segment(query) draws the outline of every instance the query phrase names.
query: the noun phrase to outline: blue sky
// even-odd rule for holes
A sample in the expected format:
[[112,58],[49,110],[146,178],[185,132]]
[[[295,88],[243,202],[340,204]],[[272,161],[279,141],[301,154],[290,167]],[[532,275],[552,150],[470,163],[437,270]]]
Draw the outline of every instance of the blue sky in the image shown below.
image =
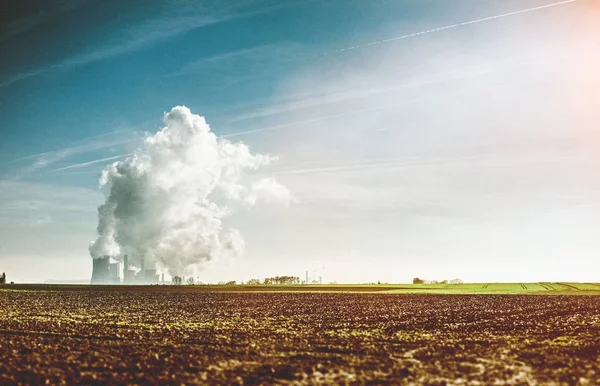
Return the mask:
[[248,144],[252,150],[277,156],[280,162],[261,173],[275,176],[290,189],[297,202],[290,207],[238,213],[230,219],[246,238],[247,253],[235,262],[214,263],[204,274],[204,280],[236,280],[321,269],[326,281],[409,281],[414,275],[438,280],[459,277],[469,281],[597,280],[588,268],[600,253],[600,224],[597,144],[599,70],[593,64],[599,57],[598,7],[594,0],[487,0],[265,1],[249,0],[233,2],[213,1],[113,2],[107,1],[9,2],[0,27],[0,202],[0,270],[25,281],[88,277],[92,265],[86,248],[95,235],[97,207],[103,200],[97,181],[102,168],[138,147],[142,133],[159,130],[163,113],[180,104],[205,117],[217,135]]

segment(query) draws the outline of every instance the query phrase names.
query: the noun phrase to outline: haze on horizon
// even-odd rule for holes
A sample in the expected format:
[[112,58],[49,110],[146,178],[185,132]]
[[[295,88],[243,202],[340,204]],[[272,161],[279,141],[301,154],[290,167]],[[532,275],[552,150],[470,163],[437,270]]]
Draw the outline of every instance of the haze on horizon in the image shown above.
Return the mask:
[[164,127],[163,116],[177,106],[187,106],[193,114],[202,115],[220,141],[247,145],[252,153],[278,159],[241,175],[241,181],[277,181],[290,192],[289,205],[240,205],[223,221],[242,235],[245,247],[240,256],[212,259],[198,276],[207,283],[318,271],[325,282],[408,282],[415,276],[436,280],[460,278],[467,282],[599,281],[600,271],[594,268],[600,252],[600,131],[600,49],[600,4],[595,0],[464,0],[288,1],[250,0],[231,3],[212,1],[188,2],[151,1],[143,4],[90,1],[32,2],[8,1],[2,7],[0,29],[0,166],[0,269],[13,281],[40,282],[50,279],[89,279],[92,263],[88,246],[97,237],[98,209],[108,193],[98,187],[102,170],[144,148],[143,139]]

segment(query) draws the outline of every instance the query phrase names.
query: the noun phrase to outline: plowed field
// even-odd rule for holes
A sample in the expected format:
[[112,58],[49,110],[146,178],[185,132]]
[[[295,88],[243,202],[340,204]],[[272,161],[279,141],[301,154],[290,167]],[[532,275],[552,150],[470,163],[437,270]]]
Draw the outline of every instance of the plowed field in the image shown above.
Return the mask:
[[325,293],[216,293],[179,290],[173,293],[166,288],[162,290],[0,290],[0,384],[118,384],[131,383],[154,384],[291,384],[296,383],[369,384],[566,384],[600,384],[600,296],[432,295]]

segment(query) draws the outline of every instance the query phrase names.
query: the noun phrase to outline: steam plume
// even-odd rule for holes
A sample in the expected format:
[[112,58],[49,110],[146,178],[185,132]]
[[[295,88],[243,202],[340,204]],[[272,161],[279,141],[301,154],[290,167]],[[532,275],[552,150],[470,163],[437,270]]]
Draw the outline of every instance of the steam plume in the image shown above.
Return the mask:
[[290,201],[289,190],[272,178],[253,181],[244,173],[275,161],[272,157],[259,154],[252,154],[247,146],[241,143],[234,144],[213,134],[202,116],[194,115],[186,106],[176,106],[164,116],[166,126],[155,134],[146,136],[143,147],[125,159],[106,166],[99,183],[108,190],[106,200],[98,209],[98,238],[90,243],[89,252],[94,259],[108,254],[118,259],[125,254],[131,255],[130,261],[138,265],[143,257],[146,267],[153,263],[175,276],[198,269],[206,262],[216,257],[240,255],[244,248],[244,240],[236,229],[224,229],[223,220],[232,210],[225,204],[237,202],[253,205],[258,202],[278,200]]

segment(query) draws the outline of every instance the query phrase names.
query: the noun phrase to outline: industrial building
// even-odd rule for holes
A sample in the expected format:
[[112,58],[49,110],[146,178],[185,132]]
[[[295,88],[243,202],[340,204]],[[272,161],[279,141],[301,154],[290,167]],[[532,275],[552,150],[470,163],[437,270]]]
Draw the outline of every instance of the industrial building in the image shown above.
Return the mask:
[[128,263],[128,255],[124,255],[123,264],[123,284],[133,284],[135,281],[136,271],[132,269],[130,269],[130,267]]
[[[121,264],[118,262],[111,262],[111,256],[103,256],[97,259],[93,259],[93,269],[92,273],[91,284],[155,284],[159,283],[159,276],[154,269],[145,269],[144,257],[141,261],[141,270],[137,271],[130,268],[128,255],[123,256],[122,272],[121,276]],[[164,273],[163,280],[164,282]]]

